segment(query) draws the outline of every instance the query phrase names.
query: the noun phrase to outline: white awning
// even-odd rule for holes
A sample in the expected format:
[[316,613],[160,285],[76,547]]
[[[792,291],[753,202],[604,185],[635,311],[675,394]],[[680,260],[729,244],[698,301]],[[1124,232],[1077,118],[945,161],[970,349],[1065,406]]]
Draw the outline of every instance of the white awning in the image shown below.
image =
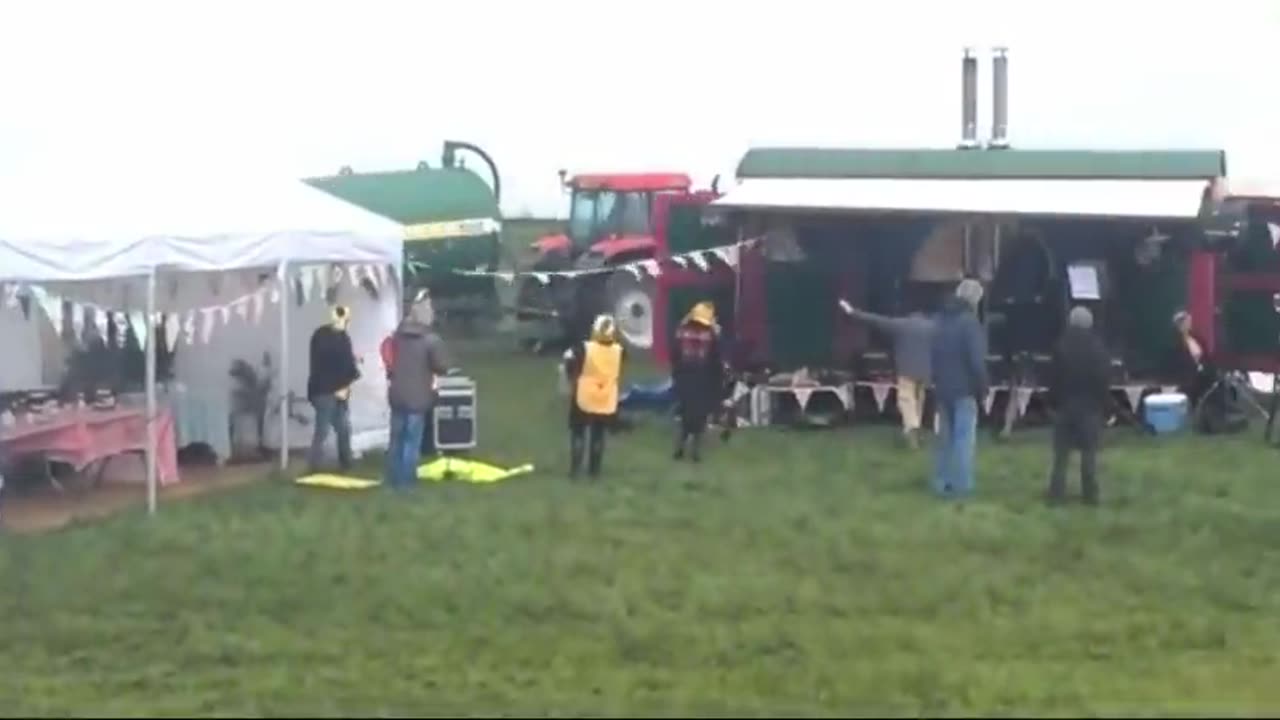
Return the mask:
[[720,207],[795,210],[1033,215],[1161,219],[1193,219],[1199,215],[1206,183],[1198,180],[1126,180],[922,179],[796,179],[746,178],[713,204]]

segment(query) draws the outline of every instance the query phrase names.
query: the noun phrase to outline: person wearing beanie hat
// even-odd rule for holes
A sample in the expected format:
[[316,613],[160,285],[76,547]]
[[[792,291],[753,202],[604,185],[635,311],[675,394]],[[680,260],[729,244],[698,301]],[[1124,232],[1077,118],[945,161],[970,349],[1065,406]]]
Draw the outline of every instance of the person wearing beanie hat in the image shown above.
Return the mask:
[[1056,410],[1053,440],[1053,462],[1047,498],[1050,503],[1061,503],[1065,498],[1065,476],[1069,453],[1079,450],[1081,458],[1081,480],[1084,503],[1092,505],[1098,504],[1099,496],[1096,474],[1096,461],[1110,390],[1110,358],[1105,346],[1093,329],[1093,315],[1087,308],[1078,305],[1069,312],[1067,328],[1060,339],[1054,354],[1049,385],[1049,397]]
[[973,469],[979,404],[988,391],[989,382],[986,365],[987,347],[987,332],[976,314],[984,291],[978,280],[965,279],[957,286],[954,296],[945,303],[931,342],[931,369],[938,409],[938,435],[935,452],[935,468],[932,480],[934,491],[945,497],[954,498],[967,496],[973,492],[975,482]]
[[389,446],[386,458],[385,484],[392,489],[407,489],[414,486],[426,428],[426,419],[435,401],[435,377],[449,371],[442,340],[432,329],[434,318],[429,299],[421,292],[394,333],[384,355],[388,361],[388,400],[391,411]]

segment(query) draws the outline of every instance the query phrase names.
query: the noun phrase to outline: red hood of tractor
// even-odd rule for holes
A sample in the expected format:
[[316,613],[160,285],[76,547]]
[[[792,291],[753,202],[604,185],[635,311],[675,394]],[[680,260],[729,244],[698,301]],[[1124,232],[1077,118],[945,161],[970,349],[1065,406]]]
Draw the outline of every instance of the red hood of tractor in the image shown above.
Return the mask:
[[[652,235],[614,235],[601,240],[591,246],[591,250],[607,258],[620,254],[641,251],[647,251],[652,252],[656,246],[656,241]],[[533,243],[534,250],[540,255],[563,253],[568,253],[571,246],[569,238],[564,234],[556,234],[542,237]]]

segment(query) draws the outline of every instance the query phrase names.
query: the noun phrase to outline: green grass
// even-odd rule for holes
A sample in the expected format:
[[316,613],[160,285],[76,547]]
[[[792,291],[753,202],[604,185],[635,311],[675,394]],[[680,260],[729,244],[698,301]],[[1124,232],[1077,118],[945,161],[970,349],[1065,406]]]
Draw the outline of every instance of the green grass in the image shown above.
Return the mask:
[[1274,452],[1251,437],[1158,443],[1115,432],[1103,460],[1105,508],[1048,510],[1039,503],[1048,451],[1040,432],[980,449],[979,498],[963,507],[937,501],[924,492],[926,459],[897,450],[888,427],[829,432],[743,431],[699,467],[669,462],[667,429],[657,423],[611,439],[606,480],[592,487],[565,480],[563,401],[555,396],[551,361],[494,357],[469,364],[481,385],[483,458],[538,464],[538,474],[487,487],[436,486],[402,499],[385,493],[327,493],[270,483],[217,498],[168,505],[151,521],[137,514],[48,536],[0,538],[0,715],[424,714],[504,715],[723,715],[1189,713],[1265,714],[1280,705],[1280,532]]

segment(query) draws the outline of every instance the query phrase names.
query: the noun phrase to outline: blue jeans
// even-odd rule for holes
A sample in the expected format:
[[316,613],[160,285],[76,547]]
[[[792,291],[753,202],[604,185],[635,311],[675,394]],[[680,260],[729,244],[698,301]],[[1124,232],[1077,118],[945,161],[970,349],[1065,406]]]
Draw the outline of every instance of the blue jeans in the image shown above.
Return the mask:
[[392,409],[391,415],[389,444],[386,457],[385,474],[385,485],[395,489],[406,489],[414,486],[417,481],[417,469],[425,423],[425,414],[415,413]]
[[337,442],[339,465],[343,471],[349,470],[352,463],[351,436],[351,428],[347,401],[338,399],[335,395],[320,395],[310,399],[314,412],[314,430],[308,457],[309,468],[313,471],[317,471],[321,468],[323,460],[323,450],[330,428],[334,430]]
[[938,494],[950,497],[962,497],[971,494],[974,489],[974,464],[977,418],[977,401],[972,398],[965,398],[949,403],[939,403],[939,429],[935,450],[935,468],[932,480],[933,490]]

